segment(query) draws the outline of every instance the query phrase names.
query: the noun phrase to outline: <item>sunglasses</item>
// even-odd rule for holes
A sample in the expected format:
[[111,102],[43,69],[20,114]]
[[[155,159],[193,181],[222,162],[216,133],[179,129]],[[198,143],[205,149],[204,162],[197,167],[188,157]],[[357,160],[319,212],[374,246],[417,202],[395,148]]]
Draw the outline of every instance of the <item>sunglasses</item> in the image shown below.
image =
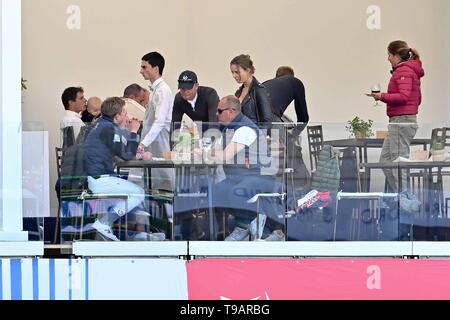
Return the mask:
[[232,109],[230,110],[236,110],[232,108],[219,109],[218,107],[217,112],[218,114],[222,114],[224,111]]

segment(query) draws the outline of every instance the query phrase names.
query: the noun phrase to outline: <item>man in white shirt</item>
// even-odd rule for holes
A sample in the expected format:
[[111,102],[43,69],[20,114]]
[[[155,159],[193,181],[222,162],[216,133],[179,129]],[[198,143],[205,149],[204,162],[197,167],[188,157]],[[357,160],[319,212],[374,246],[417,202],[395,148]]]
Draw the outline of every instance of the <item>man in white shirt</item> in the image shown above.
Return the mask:
[[[146,151],[150,151],[154,157],[163,157],[165,152],[170,152],[170,133],[173,105],[173,95],[171,90],[167,83],[163,80],[162,76],[165,65],[164,57],[159,52],[150,52],[142,57],[140,72],[145,79],[151,82],[150,92],[152,92],[148,107],[145,112],[143,123],[143,127],[141,135],[141,142],[138,148],[138,154]],[[160,184],[158,187],[165,189],[172,189],[173,185],[173,174],[171,170],[152,170],[152,174],[157,172],[166,183]]]
[[65,110],[65,112],[61,121],[61,129],[72,126],[74,135],[74,142],[77,137],[81,127],[85,125],[81,118],[81,114],[86,108],[87,101],[84,95],[84,91],[82,87],[70,87],[65,89],[61,97]]

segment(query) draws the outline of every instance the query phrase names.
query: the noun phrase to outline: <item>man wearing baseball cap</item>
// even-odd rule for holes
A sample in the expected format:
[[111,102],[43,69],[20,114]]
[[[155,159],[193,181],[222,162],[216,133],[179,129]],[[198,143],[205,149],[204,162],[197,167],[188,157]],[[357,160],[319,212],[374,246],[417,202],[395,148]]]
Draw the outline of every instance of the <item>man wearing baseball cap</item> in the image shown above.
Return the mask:
[[178,87],[179,91],[176,95],[174,101],[172,117],[172,121],[175,129],[179,128],[181,122],[184,114],[185,114],[194,121],[209,122],[218,123],[216,112],[217,106],[219,102],[219,97],[215,89],[209,87],[199,86],[197,75],[192,71],[186,70],[181,73],[178,79]]

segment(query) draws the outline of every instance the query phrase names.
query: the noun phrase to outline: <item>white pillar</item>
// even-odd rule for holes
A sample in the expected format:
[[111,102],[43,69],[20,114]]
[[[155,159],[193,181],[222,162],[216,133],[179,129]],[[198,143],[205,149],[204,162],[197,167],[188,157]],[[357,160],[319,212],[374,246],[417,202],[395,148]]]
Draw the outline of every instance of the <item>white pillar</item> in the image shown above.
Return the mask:
[[21,77],[21,0],[0,0],[0,22],[1,26],[0,51],[0,164],[0,241],[27,241],[27,232],[22,232],[22,138],[21,115],[21,87],[20,83]]

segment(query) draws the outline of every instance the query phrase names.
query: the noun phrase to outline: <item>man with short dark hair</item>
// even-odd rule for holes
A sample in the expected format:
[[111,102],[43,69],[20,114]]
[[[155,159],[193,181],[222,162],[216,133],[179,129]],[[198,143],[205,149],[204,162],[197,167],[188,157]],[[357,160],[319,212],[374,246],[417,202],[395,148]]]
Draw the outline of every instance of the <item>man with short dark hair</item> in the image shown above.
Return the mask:
[[[309,122],[309,118],[305,96],[305,88],[302,81],[292,75],[286,75],[278,76],[278,74],[283,74],[283,70],[286,71],[286,67],[280,67],[282,69],[277,71],[277,77],[273,79],[265,81],[263,84],[270,95],[272,103],[273,112],[280,118],[282,117],[285,111],[290,104],[290,103],[294,101],[295,110],[297,117],[297,121],[305,124]],[[291,69],[293,74],[292,67]]]
[[192,71],[186,70],[181,73],[178,79],[178,86],[179,92],[175,95],[172,117],[172,121],[174,124],[174,129],[178,128],[185,114],[194,121],[216,123],[217,121],[216,109],[219,102],[219,98],[215,89],[204,86],[199,86],[197,75]]
[[146,109],[145,116],[143,123],[142,137],[141,142],[139,147],[142,152],[146,147],[157,157],[162,157],[164,152],[170,151],[169,138],[173,106],[173,96],[170,88],[163,79],[162,76],[165,65],[165,61],[162,55],[157,52],[150,52],[142,57],[141,68],[141,73],[145,79],[151,82],[151,89],[152,93],[148,108]]
[[[150,100],[144,116],[143,125],[140,144],[137,151],[141,153],[148,149],[155,157],[164,157],[164,153],[170,152],[170,139],[169,135],[171,127],[171,123],[173,106],[173,97],[171,89],[162,77],[163,72],[165,65],[165,59],[159,52],[150,52],[142,57],[140,72],[145,79],[151,82],[150,92],[152,91]],[[173,170],[167,169],[152,169],[152,176],[155,171],[162,178],[155,187],[161,189],[167,189],[171,190],[173,187]]]
[[81,112],[85,110],[87,101],[84,96],[84,91],[82,87],[67,87],[64,91],[61,97],[62,102],[65,109],[65,112],[61,121],[61,129],[72,126],[73,127],[74,139],[76,139],[81,127],[85,125],[81,118]]
[[277,69],[276,73],[276,77],[279,77],[287,75],[292,76],[296,75],[294,73],[294,72],[293,68],[288,66],[281,66]]

